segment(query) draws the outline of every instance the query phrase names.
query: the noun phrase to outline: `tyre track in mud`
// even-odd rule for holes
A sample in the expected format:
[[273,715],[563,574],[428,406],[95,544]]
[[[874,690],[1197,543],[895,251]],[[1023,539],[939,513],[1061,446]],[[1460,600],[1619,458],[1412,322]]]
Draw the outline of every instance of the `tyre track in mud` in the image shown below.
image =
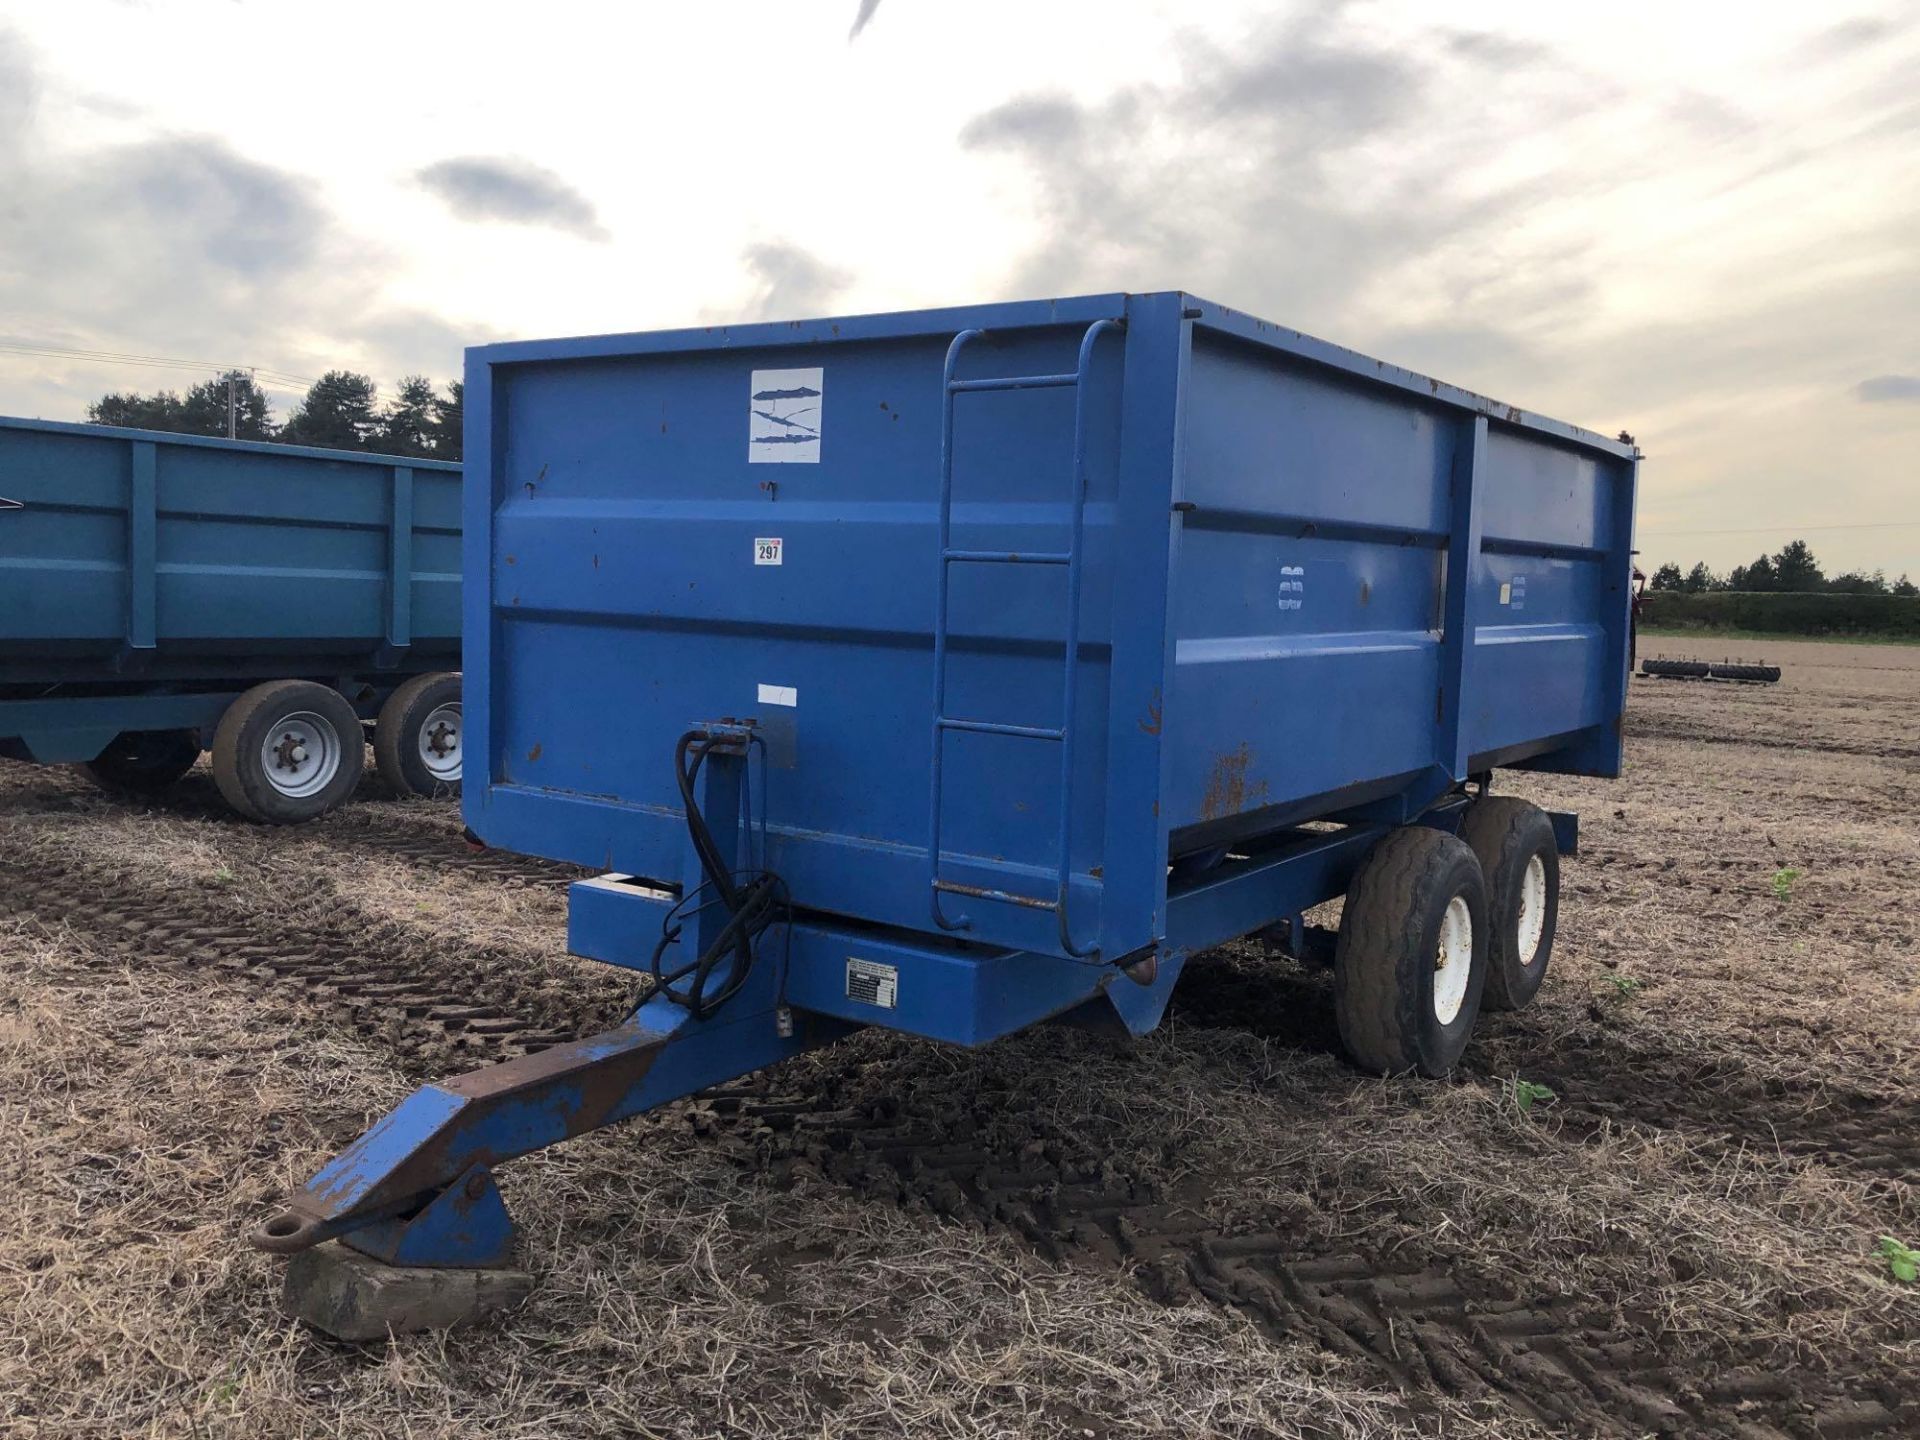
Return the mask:
[[[736,1163],[783,1186],[817,1175],[874,1201],[922,1207],[953,1220],[1017,1235],[1049,1261],[1130,1268],[1148,1296],[1173,1305],[1200,1298],[1241,1312],[1274,1337],[1310,1335],[1325,1348],[1371,1369],[1409,1397],[1441,1395],[1508,1409],[1549,1426],[1595,1435],[1888,1436],[1914,1434],[1920,1411],[1898,1391],[1839,1371],[1836,1378],[1782,1366],[1770,1342],[1727,1335],[1713,1357],[1672,1361],[1658,1344],[1658,1316],[1623,1316],[1590,1298],[1522,1290],[1511,1277],[1476,1268],[1472,1255],[1423,1256],[1420,1235],[1389,1227],[1379,1241],[1323,1243],[1279,1213],[1261,1228],[1231,1234],[1208,1222],[1209,1198],[1233,1183],[1223,1174],[1180,1185],[1117,1168],[1096,1143],[1004,1132],[965,1099],[849,1068],[830,1071],[821,1089],[793,1090],[775,1071],[703,1092],[682,1122],[732,1149]],[[1920,1167],[1914,1106],[1886,1097],[1824,1097],[1829,1107],[1786,1117],[1767,1081],[1702,1056],[1656,1056],[1600,1038],[1589,1051],[1566,1052],[1525,1033],[1502,1036],[1500,1048],[1526,1054],[1530,1078],[1551,1055],[1563,1123],[1681,1129],[1690,1138],[1785,1151],[1895,1184],[1910,1202]],[[1304,1052],[1328,1052],[1339,1043],[1326,986],[1274,962],[1223,953],[1191,969],[1174,1005],[1184,1023],[1250,1032]],[[1498,1085],[1512,1056],[1470,1072]],[[1702,1107],[1710,1088],[1725,1109]]]
[[506,1059],[577,1037],[578,1011],[541,986],[516,983],[512,964],[474,961],[472,974],[457,979],[445,973],[450,961],[393,937],[348,926],[315,926],[277,917],[249,916],[186,888],[160,893],[125,890],[83,871],[0,856],[0,917],[17,919],[56,939],[62,931],[77,934],[101,951],[100,966],[164,963],[286,988],[359,1036],[377,1040],[413,1078],[429,1078]]
[[[1724,1147],[1774,1153],[1904,1187],[1920,1189],[1920,1105],[1909,1095],[1871,1094],[1835,1086],[1805,1093],[1753,1071],[1733,1055],[1663,1049],[1617,1033],[1597,1021],[1594,1034],[1574,1036],[1540,1034],[1523,1015],[1483,1015],[1458,1075],[1498,1085],[1517,1073],[1554,1090],[1553,1114],[1594,1130],[1605,1123],[1673,1133]],[[1189,966],[1173,999],[1174,1014],[1199,1025],[1241,1030],[1304,1051],[1335,1052],[1340,1047],[1329,985],[1281,960],[1220,952]]]
[[[1558,1429],[1602,1435],[1885,1436],[1913,1433],[1915,1411],[1895,1394],[1783,1373],[1767,1354],[1734,1352],[1714,1369],[1666,1362],[1638,1324],[1572,1295],[1529,1295],[1457,1258],[1425,1265],[1402,1250],[1316,1249],[1284,1225],[1234,1235],[1208,1225],[1196,1201],[1086,1155],[1067,1156],[1037,1139],[1013,1148],[980,1135],[963,1101],[917,1109],[862,1093],[856,1077],[802,1093],[778,1088],[776,1072],[712,1090],[654,1123],[686,1125],[779,1185],[811,1172],[875,1201],[922,1206],[955,1220],[1014,1233],[1053,1262],[1129,1267],[1148,1296],[1171,1305],[1199,1298],[1243,1313],[1270,1335],[1313,1339],[1381,1376],[1416,1404],[1436,1394],[1512,1411]],[[292,989],[360,1034],[377,1039],[421,1077],[509,1058],[579,1033],[539,992],[450,1001],[445,980],[403,948],[373,937],[241,916],[190,892],[120,894],[85,874],[0,857],[0,914],[85,935],[111,956],[221,971]],[[314,843],[499,878],[562,883],[580,871],[522,857],[468,850],[455,839],[361,825],[310,831]],[[1562,1078],[1568,1105],[1606,1111],[1588,1056]],[[1823,1147],[1869,1169],[1912,1164],[1905,1151],[1842,1143]],[[1659,1125],[1665,1110],[1629,1085],[1611,1117]],[[1246,1028],[1247,1016],[1277,1011],[1217,995],[1223,1013],[1188,1018]],[[1853,1132],[1900,1133],[1886,1114],[1859,1114]],[[1608,1076],[1639,1079],[1637,1064]],[[490,990],[517,988],[492,975]],[[1701,1119],[1693,1100],[1681,1119]]]
[[[1727,1058],[1674,1054],[1638,1045],[1531,1046],[1509,1043],[1482,1046],[1482,1053],[1464,1064],[1460,1073],[1496,1083],[1517,1071],[1553,1090],[1555,1111],[1569,1121],[1595,1129],[1602,1123],[1682,1134],[1733,1149],[1772,1153],[1908,1187],[1920,1184],[1920,1104],[1909,1098],[1834,1088],[1799,1095],[1784,1084],[1756,1076]],[[1510,1058],[1510,1064],[1487,1065],[1488,1051]]]
[[[1895,1435],[1910,1421],[1873,1395],[1829,1396],[1826,1406],[1809,1405],[1804,1382],[1760,1364],[1728,1367],[1704,1386],[1694,1373],[1670,1367],[1603,1308],[1566,1297],[1531,1298],[1455,1264],[1423,1266],[1358,1251],[1313,1252],[1281,1230],[1229,1235],[1207,1226],[1196,1210],[1152,1181],[1054,1155],[1034,1144],[1010,1154],[977,1137],[963,1106],[915,1113],[839,1091],[783,1092],[764,1074],[712,1091],[658,1123],[686,1123],[777,1184],[804,1167],[873,1201],[922,1205],[949,1218],[1016,1233],[1050,1261],[1131,1266],[1145,1294],[1168,1305],[1203,1299],[1242,1312],[1273,1336],[1311,1335],[1327,1349],[1374,1369],[1414,1400],[1433,1393],[1504,1406],[1547,1424],[1595,1434]],[[83,934],[119,963],[161,961],[284,985],[395,1052],[417,1075],[494,1062],[573,1036],[569,1029],[546,1029],[495,1004],[450,1002],[436,979],[411,968],[408,957],[307,927],[279,925],[271,935],[193,894],[117,894],[87,876],[0,859],[0,914]]]
[[1843,756],[1873,760],[1896,761],[1920,759],[1920,747],[1846,742],[1821,739],[1722,731],[1715,730],[1704,724],[1694,726],[1650,722],[1643,712],[1637,717],[1630,708],[1626,736],[1628,740],[1658,740],[1698,743]]
[[363,826],[316,830],[310,839],[318,848],[332,852],[364,852],[401,860],[419,868],[458,872],[487,880],[560,889],[595,872],[563,862],[554,862],[505,851],[477,848],[458,837]]
[[86,781],[43,773],[18,791],[31,802],[34,814],[83,814],[103,807],[194,822],[208,822],[242,836],[273,835],[276,847],[292,852],[302,848],[379,854],[426,867],[484,878],[559,887],[595,872],[573,865],[510,852],[474,847],[457,834],[407,824],[417,804],[401,804],[376,795],[357,796],[347,807],[307,824],[268,830],[235,814],[214,791],[210,780],[201,785],[191,779],[160,795],[135,798],[113,795]]
[[1388,1234],[1380,1248],[1319,1248],[1282,1218],[1269,1229],[1230,1234],[1206,1223],[1203,1196],[1186,1197],[1152,1178],[1122,1173],[1096,1154],[1069,1156],[1053,1141],[1014,1146],[982,1136],[963,1099],[908,1107],[849,1076],[824,1094],[786,1091],[764,1076],[705,1091],[686,1114],[695,1132],[732,1148],[737,1163],[781,1186],[816,1175],[875,1202],[922,1206],[951,1220],[1017,1235],[1050,1262],[1130,1268],[1144,1294],[1174,1306],[1199,1298],[1243,1314],[1274,1338],[1309,1337],[1400,1390],[1414,1408],[1438,1395],[1513,1413],[1566,1432],[1612,1436],[1723,1435],[1759,1440],[1805,1435],[1892,1436],[1909,1434],[1920,1418],[1896,1393],[1783,1370],[1765,1346],[1726,1341],[1715,1360],[1672,1361],[1654,1343],[1655,1318],[1623,1319],[1603,1304],[1570,1295],[1530,1294],[1456,1256],[1435,1264],[1408,1257],[1405,1233]]

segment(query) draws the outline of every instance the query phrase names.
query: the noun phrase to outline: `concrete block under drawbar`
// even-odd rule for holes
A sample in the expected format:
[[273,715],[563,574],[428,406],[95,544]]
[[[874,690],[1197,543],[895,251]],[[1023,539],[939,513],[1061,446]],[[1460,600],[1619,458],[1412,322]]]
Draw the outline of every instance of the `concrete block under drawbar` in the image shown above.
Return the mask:
[[518,1269],[462,1269],[391,1266],[355,1252],[334,1241],[297,1254],[288,1267],[281,1302],[284,1312],[339,1340],[355,1342],[384,1339],[386,1335],[472,1324],[519,1304],[532,1291],[532,1274]]

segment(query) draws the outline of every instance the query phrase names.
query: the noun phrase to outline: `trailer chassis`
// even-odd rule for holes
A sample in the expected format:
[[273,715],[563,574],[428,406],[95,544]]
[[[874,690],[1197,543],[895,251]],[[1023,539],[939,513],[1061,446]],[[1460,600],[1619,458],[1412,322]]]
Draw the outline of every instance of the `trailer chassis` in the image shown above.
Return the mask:
[[[291,1255],[336,1239],[366,1261],[389,1266],[476,1270],[511,1266],[518,1236],[492,1176],[498,1165],[878,1025],[966,1046],[982,1045],[1051,1018],[1120,1025],[1136,1036],[1155,1029],[1188,957],[1227,940],[1263,930],[1301,944],[1301,912],[1343,893],[1369,848],[1399,822],[1455,830],[1470,798],[1451,787],[1400,821],[1361,817],[1329,827],[1284,829],[1235,849],[1199,871],[1170,879],[1165,942],[1104,964],[865,926],[821,914],[795,911],[766,946],[774,962],[758,964],[721,1013],[705,1019],[656,992],[615,1029],[422,1087],[315,1174],[282,1211],[262,1222],[249,1238],[259,1250]],[[620,874],[577,882],[570,891],[569,945],[575,954],[642,970],[677,891]],[[717,750],[699,776],[701,807],[727,851],[750,858],[751,828],[742,805],[751,737],[738,731],[736,746]],[[726,921],[724,910],[709,907],[693,912],[680,944],[702,949]],[[1577,843],[1575,816],[1552,815],[1563,854]],[[697,858],[689,856],[680,892],[700,883]]]

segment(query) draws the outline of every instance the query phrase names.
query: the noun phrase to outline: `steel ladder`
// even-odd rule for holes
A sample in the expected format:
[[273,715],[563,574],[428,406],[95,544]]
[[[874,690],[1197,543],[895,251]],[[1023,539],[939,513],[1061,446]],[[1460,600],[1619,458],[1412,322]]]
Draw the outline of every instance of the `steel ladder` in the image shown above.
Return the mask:
[[[1091,324],[1081,338],[1074,372],[961,380],[955,377],[959,359],[967,344],[987,333],[979,328],[960,331],[949,346],[944,364],[939,511],[939,577],[933,635],[934,688],[928,851],[933,919],[945,931],[963,931],[972,927],[968,915],[946,916],[941,896],[951,894],[1055,912],[1063,951],[1076,958],[1097,957],[1098,945],[1079,946],[1072,937],[1068,908],[1071,859],[1084,517],[1087,488],[1087,384],[1096,342],[1104,333],[1124,330],[1124,321],[1103,318]],[[964,392],[1073,388],[1076,392],[1071,471],[1072,495],[1069,541],[1065,551],[1022,553],[952,548],[955,398]],[[950,575],[954,564],[1015,564],[1064,566],[1067,574],[1066,623],[1061,724],[1057,727],[1023,725],[957,717],[946,714]],[[989,888],[962,885],[941,877],[941,827],[945,738],[952,731],[1043,741],[1061,745],[1060,808],[1055,898],[1049,901]]]

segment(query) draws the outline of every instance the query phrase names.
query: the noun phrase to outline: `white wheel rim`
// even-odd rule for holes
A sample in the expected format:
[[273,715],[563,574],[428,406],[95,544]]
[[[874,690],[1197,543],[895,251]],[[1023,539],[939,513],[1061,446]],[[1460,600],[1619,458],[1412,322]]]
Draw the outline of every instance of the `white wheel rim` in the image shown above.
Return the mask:
[[1547,876],[1543,857],[1536,852],[1529,860],[1522,878],[1516,929],[1516,953],[1523,967],[1530,967],[1535,963],[1544,933],[1547,909]]
[[338,774],[342,756],[341,742],[331,722],[313,712],[298,712],[282,717],[268,733],[261,746],[261,766],[268,784],[281,795],[291,798],[308,798],[324,790]]
[[1450,901],[1441,921],[1437,946],[1433,982],[1433,1006],[1436,1018],[1443,1025],[1452,1023],[1463,1007],[1472,968],[1473,939],[1471,914],[1465,898],[1457,895]]
[[428,773],[438,782],[451,784],[460,782],[462,770],[461,733],[462,711],[458,702],[439,706],[428,715],[418,731],[417,744],[419,756]]

